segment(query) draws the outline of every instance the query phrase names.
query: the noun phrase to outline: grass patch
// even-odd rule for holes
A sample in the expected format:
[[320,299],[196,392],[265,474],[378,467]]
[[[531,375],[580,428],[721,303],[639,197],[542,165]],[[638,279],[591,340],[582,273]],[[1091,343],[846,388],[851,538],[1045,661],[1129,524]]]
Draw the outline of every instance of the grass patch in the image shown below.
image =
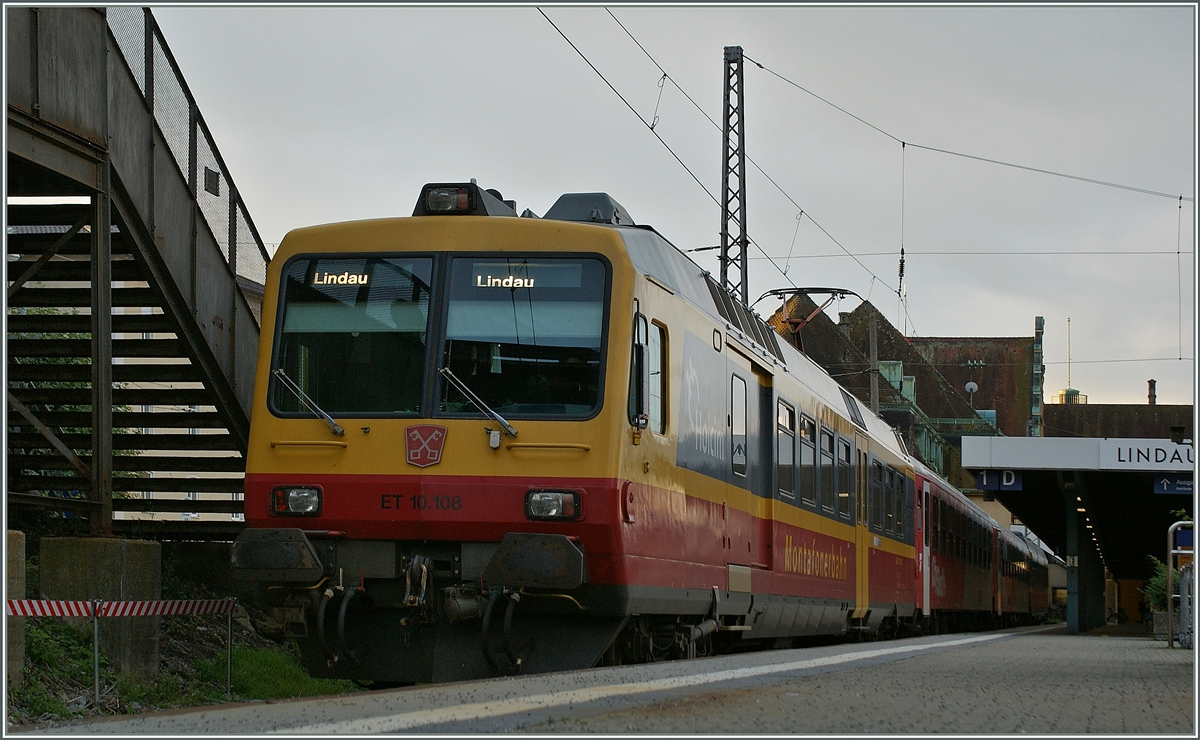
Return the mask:
[[[232,690],[243,699],[265,699],[288,698],[334,694],[360,690],[350,681],[311,678],[303,668],[296,653],[246,647],[234,648],[232,660]],[[224,685],[226,674],[226,664],[224,659],[199,666],[201,674]]]
[[[115,671],[102,653],[100,660],[100,705],[95,702],[91,627],[86,619],[80,626],[58,618],[25,618],[25,672],[20,687],[7,686],[7,721],[13,726],[28,729],[31,725],[87,717],[106,716],[252,700],[269,700],[343,693],[362,690],[350,681],[310,678],[303,668],[295,644],[284,646],[261,637],[235,621],[232,660],[232,692],[226,695],[227,638],[228,618],[224,615],[165,616],[161,619],[159,674],[151,681]],[[170,563],[164,561],[162,589],[163,599],[204,599],[224,596],[177,574]],[[37,598],[37,558],[28,559],[27,597]]]

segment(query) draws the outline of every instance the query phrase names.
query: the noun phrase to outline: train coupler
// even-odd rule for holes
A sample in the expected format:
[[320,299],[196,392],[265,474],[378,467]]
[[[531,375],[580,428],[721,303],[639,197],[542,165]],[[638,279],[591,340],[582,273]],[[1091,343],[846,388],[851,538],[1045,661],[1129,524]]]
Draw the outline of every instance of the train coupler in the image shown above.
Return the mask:
[[429,583],[432,566],[432,561],[428,556],[416,555],[410,559],[405,570],[405,594],[403,600],[404,605],[419,607],[424,606],[426,602],[426,594]]

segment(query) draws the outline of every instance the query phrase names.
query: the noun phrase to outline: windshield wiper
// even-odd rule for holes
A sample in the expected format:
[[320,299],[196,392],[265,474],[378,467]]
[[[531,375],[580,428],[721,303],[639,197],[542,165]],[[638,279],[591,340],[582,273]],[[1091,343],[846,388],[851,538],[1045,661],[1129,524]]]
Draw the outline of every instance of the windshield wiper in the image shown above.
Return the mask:
[[287,374],[280,368],[275,370],[273,374],[282,382],[284,386],[294,393],[307,408],[329,425],[332,433],[337,436],[345,436],[345,430],[335,422],[331,416],[316,405]]
[[[500,424],[508,435],[515,438],[517,434],[517,430],[495,411],[488,406],[462,381],[456,377],[449,368],[443,367],[438,371],[474,405],[487,416]],[[497,443],[500,438],[496,437]]]

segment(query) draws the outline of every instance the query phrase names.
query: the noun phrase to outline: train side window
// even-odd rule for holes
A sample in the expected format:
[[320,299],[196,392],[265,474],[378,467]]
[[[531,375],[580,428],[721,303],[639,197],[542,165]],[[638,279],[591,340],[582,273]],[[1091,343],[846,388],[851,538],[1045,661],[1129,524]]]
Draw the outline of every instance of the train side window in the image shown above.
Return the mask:
[[667,386],[668,352],[666,330],[660,323],[652,322],[649,328],[649,344],[647,358],[649,373],[648,409],[650,430],[658,434],[664,434],[666,430],[668,390]]
[[963,525],[964,519],[962,511],[956,508],[955,512],[956,517],[957,550],[956,555],[961,560],[966,561],[966,544]]
[[953,556],[950,549],[951,539],[949,530],[950,518],[950,507],[947,501],[943,501],[940,514],[940,532],[941,536],[940,549],[943,556],[947,558]]
[[950,511],[951,517],[951,524],[950,531],[953,539],[951,546],[951,556],[955,559],[961,559],[959,529],[959,512],[957,507],[952,507]]
[[907,503],[906,491],[907,479],[903,473],[897,472],[896,476],[897,492],[897,515],[895,525],[895,533],[898,538],[904,538]]
[[735,475],[745,476],[747,472],[747,442],[746,433],[747,411],[747,388],[745,380],[735,375],[731,379],[731,452],[732,470]]
[[922,488],[921,496],[923,505],[923,511],[919,513],[922,518],[919,523],[922,524],[922,535],[925,540],[925,547],[929,547],[929,518],[930,513],[929,508],[930,504],[929,497],[929,484],[927,481]]
[[941,529],[940,522],[940,502],[935,493],[930,504],[931,510],[927,526],[931,529],[927,537],[930,541],[933,554],[941,555],[940,538]]
[[884,508],[884,515],[883,528],[886,533],[891,534],[894,532],[894,501],[895,497],[894,480],[894,471],[889,467],[884,469],[884,484],[883,488]]
[[811,505],[815,504],[816,487],[815,448],[816,427],[814,420],[802,415],[799,424],[799,492],[802,501]]
[[795,497],[795,410],[785,402],[779,400],[777,408],[777,483],[780,494],[789,498]]
[[882,489],[883,479],[883,465],[874,461],[871,465],[871,473],[869,491],[870,527],[877,531],[882,531],[883,515]]
[[839,517],[850,520],[851,504],[851,493],[853,489],[853,480],[851,462],[851,448],[849,442],[843,439],[838,441],[838,478],[836,510]]
[[832,433],[823,429],[820,435],[821,479],[820,483],[821,489],[821,503],[823,510],[831,513],[834,509],[835,486],[834,477],[834,441]]
[[958,525],[957,514],[957,508],[951,505],[948,512],[949,516],[949,520],[948,535],[949,535],[948,552],[949,557],[956,559],[959,557],[958,550],[957,523]]
[[631,354],[631,364],[628,406],[628,414],[630,425],[643,430],[648,425],[647,398],[649,392],[647,370],[648,323],[646,317],[639,312],[635,314],[633,332],[633,344]]

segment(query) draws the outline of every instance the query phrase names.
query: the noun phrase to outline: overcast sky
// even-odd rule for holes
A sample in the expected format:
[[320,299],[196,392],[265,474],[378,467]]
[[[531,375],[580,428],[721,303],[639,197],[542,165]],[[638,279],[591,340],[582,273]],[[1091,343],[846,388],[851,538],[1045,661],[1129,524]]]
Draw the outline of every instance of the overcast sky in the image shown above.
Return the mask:
[[[1067,384],[1067,318],[1071,319],[1070,383],[1096,403],[1146,403],[1146,379],[1157,378],[1159,403],[1194,403],[1196,17],[1194,7],[608,7],[541,7],[636,111],[635,115],[535,7],[155,7],[161,27],[265,242],[278,243],[289,229],[318,223],[410,214],[422,183],[476,179],[540,215],[564,192],[605,191],[684,250],[720,243],[721,133],[684,95],[721,123],[724,46],[740,45],[749,59],[744,74],[746,152],[763,171],[750,167],[746,187],[748,233],[779,267],[751,248],[750,298],[787,285],[842,287],[871,299],[897,327],[919,336],[1032,336],[1035,316],[1045,316],[1046,397]],[[992,164],[921,148],[928,147],[1162,193],[1165,197]],[[895,294],[901,244],[906,253],[907,318]],[[718,273],[716,251],[695,253],[699,265]],[[779,306],[769,298],[755,306],[764,318]],[[701,185],[653,134],[661,136]]]

